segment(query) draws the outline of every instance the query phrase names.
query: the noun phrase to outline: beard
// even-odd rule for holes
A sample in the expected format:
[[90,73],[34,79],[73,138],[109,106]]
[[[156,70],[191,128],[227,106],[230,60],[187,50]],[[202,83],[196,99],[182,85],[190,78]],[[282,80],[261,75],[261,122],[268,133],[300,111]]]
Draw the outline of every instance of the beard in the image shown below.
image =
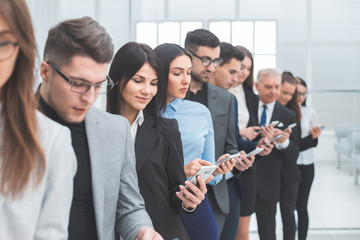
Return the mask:
[[210,80],[210,76],[205,78],[201,78],[198,74],[195,74],[191,73],[191,80],[193,80],[199,83],[206,83]]

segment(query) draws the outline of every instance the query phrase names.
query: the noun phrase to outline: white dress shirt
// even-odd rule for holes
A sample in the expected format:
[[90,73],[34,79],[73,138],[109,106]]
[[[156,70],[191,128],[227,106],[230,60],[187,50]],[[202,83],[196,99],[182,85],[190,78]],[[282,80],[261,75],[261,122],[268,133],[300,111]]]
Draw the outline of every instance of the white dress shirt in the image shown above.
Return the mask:
[[[302,115],[301,120],[301,138],[308,136],[310,128],[317,125],[317,118],[316,113],[313,108],[305,106],[300,106],[301,114]],[[298,165],[309,165],[314,163],[314,148],[310,148],[308,149],[300,152],[297,162]]]
[[138,113],[138,114],[135,120],[131,126],[131,135],[132,139],[134,142],[135,144],[136,138],[136,137],[138,126],[141,126],[144,121],[143,109],[142,111],[141,109]]
[[238,111],[238,125],[239,129],[242,129],[247,127],[249,120],[250,116],[246,104],[245,92],[244,91],[243,84],[241,84],[233,88],[229,88],[228,91],[235,95],[237,101]]
[[[269,125],[270,123],[275,105],[276,102],[274,102],[266,104],[267,107],[266,112],[266,125]],[[277,143],[276,142],[275,147],[280,150],[287,148],[289,146],[290,140],[288,139],[281,143]],[[259,121],[261,120],[261,116],[263,111],[263,107],[264,103],[260,100],[259,99],[258,116]],[[260,122],[259,123],[260,125]]]

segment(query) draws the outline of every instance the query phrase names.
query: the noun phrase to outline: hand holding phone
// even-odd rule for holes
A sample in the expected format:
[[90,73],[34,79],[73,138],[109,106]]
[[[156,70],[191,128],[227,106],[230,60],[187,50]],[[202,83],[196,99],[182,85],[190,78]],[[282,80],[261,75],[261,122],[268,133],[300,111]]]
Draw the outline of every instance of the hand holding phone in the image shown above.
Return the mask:
[[278,135],[272,139],[270,141],[271,144],[275,143],[274,142],[282,137],[282,134],[280,134]]
[[249,158],[251,154],[252,155],[255,156],[264,150],[264,148],[263,148],[259,147],[261,148],[256,148],[252,151],[246,154],[246,158]]
[[[192,182],[195,186],[198,186],[197,180],[197,176],[200,176],[204,181],[210,177],[217,168],[219,166],[213,165],[211,166],[202,166],[193,176],[188,179],[188,181]],[[186,185],[185,188],[189,191],[191,191]],[[180,194],[184,194],[181,192],[180,190]]]
[[240,153],[236,153],[236,154],[231,155],[225,158],[220,161],[216,162],[215,165],[218,166],[225,162],[234,158],[240,157]]
[[197,185],[197,176],[200,176],[204,181],[212,175],[213,173],[217,168],[216,164],[211,166],[203,166],[191,177],[190,177],[189,181],[193,183],[195,185]]
[[[274,121],[272,121],[269,125],[273,127],[276,127],[280,122],[276,120]],[[256,131],[259,133],[262,131],[260,130]]]
[[290,130],[290,129],[294,128],[297,124],[298,123],[294,123],[289,125],[288,126],[284,131]]

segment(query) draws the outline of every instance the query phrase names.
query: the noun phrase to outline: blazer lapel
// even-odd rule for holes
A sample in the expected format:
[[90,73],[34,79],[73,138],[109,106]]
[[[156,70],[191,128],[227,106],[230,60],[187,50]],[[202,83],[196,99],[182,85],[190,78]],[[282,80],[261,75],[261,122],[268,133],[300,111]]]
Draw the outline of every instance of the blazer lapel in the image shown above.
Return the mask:
[[142,125],[138,127],[135,144],[136,165],[136,169],[138,173],[148,158],[150,156],[155,144],[156,143],[158,139],[158,135],[156,125],[156,121],[154,117],[144,111],[144,121]]
[[96,113],[92,107],[87,114],[85,120],[86,132],[88,141],[90,158],[91,170],[91,176],[93,196],[94,208],[97,229],[98,235],[101,240],[102,233],[102,229],[104,216],[104,204],[105,176],[104,167],[101,161],[107,157],[104,154],[104,145],[108,141],[106,138],[106,133],[101,124],[100,120],[96,117]]
[[214,120],[215,118],[215,113],[217,112],[218,106],[217,107],[218,102],[216,100],[216,91],[213,90],[213,85],[209,83],[205,83],[207,84],[207,106],[210,111],[212,119]]
[[279,120],[280,122],[281,116],[281,115],[279,111],[279,107],[278,104],[281,104],[276,101],[275,104],[271,119],[271,123],[273,121]]

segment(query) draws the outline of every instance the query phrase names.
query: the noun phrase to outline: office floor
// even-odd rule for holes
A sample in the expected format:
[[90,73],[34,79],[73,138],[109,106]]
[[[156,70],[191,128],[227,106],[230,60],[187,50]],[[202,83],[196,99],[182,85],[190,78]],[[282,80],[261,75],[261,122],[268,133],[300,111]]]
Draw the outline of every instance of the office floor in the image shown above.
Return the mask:
[[[309,204],[309,213],[310,223],[308,235],[308,240],[360,240],[360,185],[354,185],[354,176],[350,174],[350,165],[348,161],[344,163],[341,170],[338,170],[336,161],[321,161],[316,163],[315,168],[315,177],[310,195]],[[255,214],[251,217],[250,232],[250,240],[259,240],[257,230]],[[282,228],[280,212],[278,206],[277,221],[277,239],[282,240]]]

